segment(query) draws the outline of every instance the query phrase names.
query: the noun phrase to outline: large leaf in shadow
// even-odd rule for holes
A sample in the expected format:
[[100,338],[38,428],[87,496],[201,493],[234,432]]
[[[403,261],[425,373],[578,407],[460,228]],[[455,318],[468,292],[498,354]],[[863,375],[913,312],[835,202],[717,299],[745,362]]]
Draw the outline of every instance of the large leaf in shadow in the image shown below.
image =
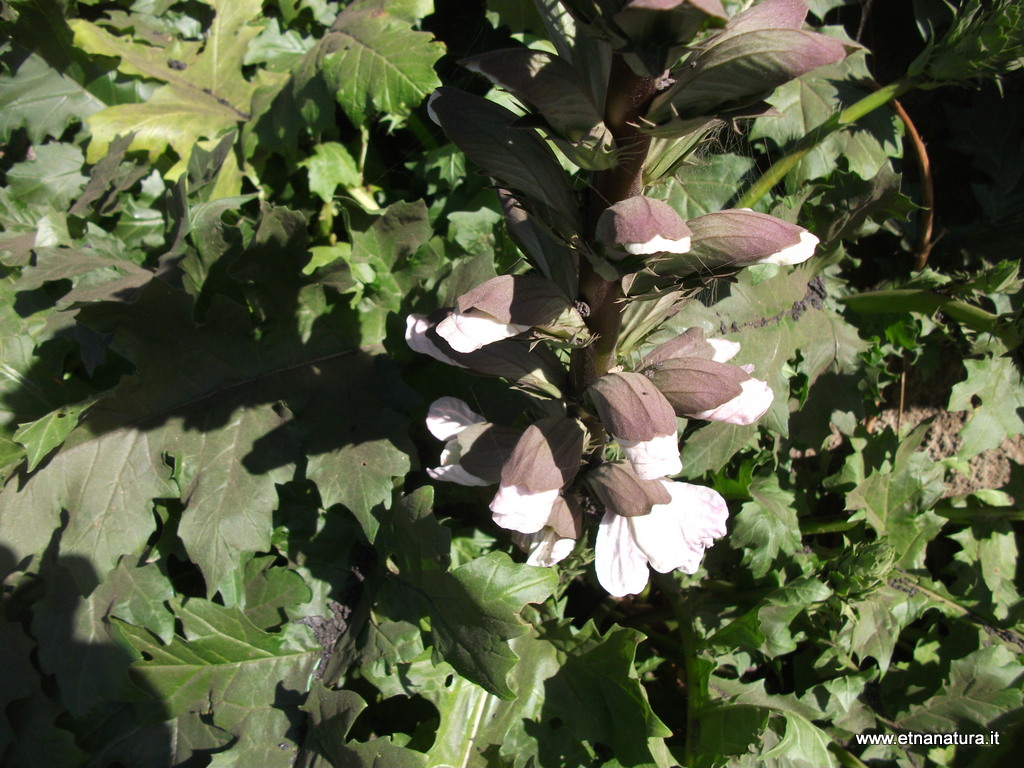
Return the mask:
[[[304,293],[261,280],[264,303],[276,312],[255,334],[247,311],[231,301],[215,296],[201,325],[193,321],[193,299],[156,277],[141,289],[132,304],[106,300],[80,309],[80,318],[101,333],[112,334],[114,349],[132,362],[137,370],[89,412],[58,454],[32,474],[23,474],[4,489],[0,531],[20,558],[42,552],[65,509],[69,518],[61,542],[61,554],[82,554],[100,572],[108,572],[120,554],[138,552],[154,528],[151,498],[180,496],[186,504],[178,530],[191,556],[203,571],[210,593],[229,584],[242,552],[269,549],[277,484],[293,478],[296,464],[308,455],[315,478],[330,478],[324,489],[329,500],[346,503],[372,533],[372,507],[389,500],[393,479],[408,469],[408,457],[395,443],[405,441],[404,423],[391,409],[409,398],[387,359],[361,347],[350,311],[325,307],[322,289],[311,285]],[[258,252],[245,267],[258,272]],[[75,574],[89,586],[85,572]]]
[[521,199],[527,209],[536,214],[567,240],[580,230],[578,207],[569,179],[544,141],[532,130],[516,126],[518,116],[493,102],[449,87],[436,89],[429,102],[431,117],[441,125],[449,139],[489,175]]
[[519,658],[509,646],[509,640],[523,634],[528,628],[518,615],[526,604],[541,602],[549,596],[557,584],[557,575],[553,570],[517,564],[502,552],[492,552],[449,571],[450,533],[435,519],[431,510],[433,496],[431,488],[423,488],[406,497],[391,510],[382,526],[379,541],[390,552],[398,577],[385,583],[386,597],[392,606],[404,606],[412,616],[429,615],[435,662],[447,661],[464,677],[504,700],[514,698],[515,694],[508,682],[508,675]]
[[133,666],[134,675],[159,697],[171,717],[179,717],[191,711],[204,711],[204,720],[235,736],[231,754],[243,764],[273,767],[291,765],[293,758],[287,741],[292,738],[291,723],[300,716],[298,707],[308,686],[309,674],[321,654],[308,629],[291,623],[280,633],[262,632],[239,609],[222,606],[205,600],[193,599],[173,606],[182,631],[168,643],[162,643],[142,627],[116,620],[112,626],[140,656]]
[[315,683],[302,709],[308,713],[311,728],[306,745],[295,764],[297,768],[330,768],[343,765],[352,768],[374,768],[385,765],[391,768],[420,768],[427,763],[424,754],[396,745],[388,735],[364,742],[346,740],[350,730],[361,712],[366,709],[367,704],[357,693],[346,690],[332,690]]

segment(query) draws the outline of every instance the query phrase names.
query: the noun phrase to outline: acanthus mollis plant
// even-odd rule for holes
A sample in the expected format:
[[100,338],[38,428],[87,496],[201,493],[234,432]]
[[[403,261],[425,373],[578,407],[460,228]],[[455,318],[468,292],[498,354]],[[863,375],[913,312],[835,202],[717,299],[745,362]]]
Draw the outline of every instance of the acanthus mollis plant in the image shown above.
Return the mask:
[[[510,234],[533,271],[494,277],[459,297],[454,306],[407,318],[407,340],[412,349],[471,372],[500,376],[532,398],[535,406],[525,429],[492,424],[457,398],[440,398],[429,410],[428,427],[444,444],[440,465],[429,472],[436,479],[472,485],[498,485],[489,511],[528,553],[530,564],[552,565],[569,554],[590,523],[597,523],[595,564],[598,581],[615,597],[642,591],[649,570],[697,572],[706,548],[726,533],[727,504],[715,490],[685,482],[679,447],[680,418],[753,424],[769,409],[775,393],[749,367],[730,364],[740,345],[693,328],[641,355],[638,347],[705,284],[754,264],[796,265],[812,256],[818,239],[800,226],[749,209],[722,210],[685,221],[671,205],[644,192],[688,158],[709,134],[737,118],[768,113],[763,99],[781,84],[847,55],[842,43],[802,27],[808,9],[804,0],[764,0],[730,18],[718,0],[563,0],[561,6],[537,2],[558,53],[522,48],[493,51],[460,62],[518,101],[518,114],[488,99],[448,87],[439,88],[429,100],[429,114],[461,150],[493,180]],[[556,151],[580,170],[570,176],[557,158]]]

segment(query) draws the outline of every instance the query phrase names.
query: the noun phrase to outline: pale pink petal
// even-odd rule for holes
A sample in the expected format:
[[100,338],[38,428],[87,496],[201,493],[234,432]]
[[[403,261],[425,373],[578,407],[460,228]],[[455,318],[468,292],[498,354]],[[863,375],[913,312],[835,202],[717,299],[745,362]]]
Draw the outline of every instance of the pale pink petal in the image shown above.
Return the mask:
[[633,441],[615,437],[638,477],[642,479],[654,479],[677,474],[682,470],[676,434],[655,436],[653,439],[645,441]]
[[774,393],[766,382],[754,378],[750,378],[741,383],[741,394],[713,409],[693,414],[692,418],[729,423],[736,425],[748,425],[753,423],[766,413],[773,401]]
[[667,239],[660,235],[656,235],[644,243],[627,243],[622,246],[625,251],[632,255],[646,255],[664,252],[679,254],[688,253],[691,247],[691,238],[688,236],[677,239]]
[[477,477],[471,474],[458,464],[444,465],[434,468],[429,468],[426,470],[429,477],[435,480],[451,482],[461,485],[480,487],[492,484],[487,481]]
[[477,313],[472,310],[466,313],[455,310],[437,325],[436,331],[456,352],[471,353],[491,343],[513,337],[529,329],[529,326],[503,323],[484,313]]
[[560,493],[559,489],[540,492],[531,492],[526,487],[501,485],[497,493],[489,506],[494,522],[504,528],[528,534],[540,531],[546,524],[552,508]]
[[714,362],[724,363],[733,358],[740,350],[741,345],[739,343],[719,338],[707,338],[706,342],[714,348],[714,354],[712,358]]
[[570,538],[560,538],[554,530],[546,526],[541,532],[524,536],[522,544],[529,553],[526,563],[534,566],[549,567],[561,561],[571,553],[575,546],[577,540]]
[[787,266],[796,265],[812,257],[819,241],[817,237],[809,232],[805,231],[800,234],[799,242],[761,259],[756,263],[763,263]]
[[405,339],[409,348],[418,353],[427,355],[441,362],[461,368],[466,367],[456,362],[437,347],[426,334],[432,325],[425,315],[413,313],[407,316]]
[[431,434],[436,438],[443,441],[449,441],[471,425],[485,422],[484,418],[470,409],[467,403],[458,398],[448,396],[440,398],[434,401],[429,408],[426,420],[426,425]]
[[728,512],[725,500],[714,489],[678,482],[662,481],[672,497],[671,503],[653,506],[651,514],[628,518],[632,534],[637,544],[655,570],[664,573],[678,569],[691,574],[697,572],[705,550],[715,539],[725,535]]
[[634,541],[629,523],[630,518],[624,517],[611,512],[606,512],[599,526],[595,549],[595,569],[598,580],[604,589],[616,597],[640,593],[645,587],[648,580],[647,558]]

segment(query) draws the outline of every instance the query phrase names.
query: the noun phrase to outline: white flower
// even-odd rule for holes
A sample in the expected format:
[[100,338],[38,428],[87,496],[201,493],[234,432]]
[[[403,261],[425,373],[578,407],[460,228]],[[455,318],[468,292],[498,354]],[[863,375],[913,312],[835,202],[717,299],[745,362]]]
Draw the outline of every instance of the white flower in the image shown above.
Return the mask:
[[493,484],[485,480],[475,476],[464,469],[459,463],[460,456],[446,448],[441,453],[441,465],[435,468],[429,468],[425,471],[431,479],[459,484],[466,486],[484,486]]
[[414,313],[407,316],[405,339],[408,346],[415,352],[427,355],[443,363],[457,367],[464,368],[464,366],[456,362],[437,347],[427,334],[432,326],[426,315]]
[[615,437],[633,468],[635,473],[640,479],[649,480],[677,474],[682,471],[679,448],[676,433],[659,435],[647,441],[636,441]]
[[550,527],[545,527],[539,532],[532,534],[512,533],[512,540],[530,554],[525,564],[536,566],[549,567],[561,561],[571,553],[576,543],[576,539],[560,537],[556,531]]
[[461,454],[459,444],[453,440],[463,431],[474,424],[485,423],[485,419],[474,411],[461,399],[453,397],[442,397],[432,403],[428,411],[426,426],[433,436],[447,443],[440,456],[441,466],[426,469],[428,476],[435,480],[450,482],[467,486],[484,486],[492,484],[470,473],[460,465]]
[[740,385],[743,392],[730,400],[715,408],[692,414],[692,418],[729,423],[736,425],[749,425],[756,421],[767,412],[774,399],[774,393],[766,382],[753,378],[747,378]]
[[465,312],[456,309],[436,326],[436,331],[455,351],[468,354],[494,342],[510,338],[530,329],[530,326],[501,322],[489,314],[472,309]]
[[455,437],[469,426],[486,421],[482,416],[471,410],[467,403],[458,398],[448,396],[440,398],[434,401],[429,408],[426,423],[428,429],[435,438],[447,442]]
[[714,490],[701,486],[662,480],[672,499],[668,504],[654,505],[648,515],[625,517],[606,511],[599,528],[596,544],[596,571],[599,582],[612,596],[621,597],[643,591],[648,579],[647,564],[663,574],[676,569],[691,574],[697,572],[705,551],[715,539],[725,535],[728,510],[724,499]]
[[801,231],[799,242],[761,259],[756,263],[762,263],[789,266],[799,264],[813,256],[815,248],[819,242],[818,238],[810,232]]
[[512,485],[501,485],[489,506],[496,524],[504,528],[526,534],[537,533],[545,526],[560,493],[559,488],[537,492],[532,492],[524,486]]

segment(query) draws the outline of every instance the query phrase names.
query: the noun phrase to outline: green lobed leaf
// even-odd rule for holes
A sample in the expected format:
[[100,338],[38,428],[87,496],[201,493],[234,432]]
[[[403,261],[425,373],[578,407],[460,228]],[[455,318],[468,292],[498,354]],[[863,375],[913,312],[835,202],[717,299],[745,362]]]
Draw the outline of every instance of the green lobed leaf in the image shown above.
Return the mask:
[[282,698],[282,691],[306,692],[309,673],[319,658],[319,650],[305,628],[290,623],[280,634],[265,633],[252,624],[239,609],[225,607],[205,600],[193,599],[174,605],[175,614],[182,623],[183,633],[167,644],[160,643],[142,627],[117,621],[118,630],[141,657],[133,666],[134,673],[162,701],[169,715],[177,716],[197,707],[207,712],[207,721],[235,736],[233,755],[253,765],[289,767],[293,759],[290,748],[282,750],[278,744],[291,742],[290,717],[298,716],[299,697]]
[[216,14],[201,52],[192,46],[188,54],[177,52],[178,58],[169,57],[165,51],[113,34],[83,19],[75,19],[70,23],[75,35],[75,44],[89,53],[117,57],[119,69],[126,74],[150,78],[163,83],[144,104],[117,104],[92,115],[88,121],[92,135],[86,159],[92,163],[104,156],[111,141],[119,134],[133,133],[132,149],[145,149],[153,160],[170,146],[181,160],[168,176],[173,179],[183,170],[194,145],[200,138],[212,138],[249,119],[255,86],[243,77],[241,70],[247,45],[261,30],[250,21],[259,15],[261,4],[256,0],[233,2],[226,0],[205,0]]
[[731,154],[711,155],[694,164],[686,164],[676,169],[671,179],[656,184],[648,194],[664,199],[686,220],[727,208],[730,200],[734,198],[741,181],[755,164],[751,158]]
[[989,523],[979,522],[949,536],[960,545],[961,550],[954,555],[954,559],[962,563],[973,582],[979,575],[992,596],[992,612],[999,620],[1006,620],[1010,610],[1020,599],[1015,583],[1016,564],[1018,559],[1018,550],[1015,536],[1007,521],[994,521]]
[[444,45],[432,40],[430,33],[412,30],[407,20],[372,7],[372,3],[358,2],[347,7],[331,27],[331,51],[322,60],[323,73],[327,84],[352,122],[358,125],[380,112],[395,125],[400,125],[429,92],[441,84],[432,67],[444,53]]
[[905,568],[923,567],[926,546],[943,527],[944,521],[929,509],[945,493],[944,468],[929,458],[927,454],[916,451],[929,425],[926,423],[918,427],[901,442],[890,464],[886,462],[867,471],[865,479],[847,494],[847,509],[852,510],[864,510],[865,517],[879,535],[885,536]]
[[[297,225],[294,218],[268,210],[248,248],[237,242],[241,234],[223,226],[211,230],[231,242],[212,246],[207,272],[227,253],[236,259],[235,268],[266,318],[256,339],[249,314],[222,297],[209,301],[204,325],[195,324],[193,299],[156,278],[135,291],[135,302],[101,301],[80,310],[80,316],[102,333],[113,334],[113,346],[136,366],[137,372],[97,405],[58,455],[34,474],[4,488],[0,527],[8,537],[16,560],[44,549],[64,507],[71,513],[61,552],[84,554],[102,574],[111,568],[119,555],[138,551],[153,529],[152,498],[181,496],[187,503],[178,532],[206,576],[208,590],[233,589],[232,573],[243,550],[264,551],[269,547],[277,484],[292,478],[299,456],[308,456],[310,477],[324,480],[325,501],[348,503],[356,514],[368,516],[373,505],[390,500],[392,479],[409,468],[407,453],[392,441],[404,442],[404,420],[387,409],[409,401],[409,394],[388,371],[388,361],[358,349],[358,336],[343,311],[332,317],[320,287],[299,288],[298,240],[285,232]],[[346,409],[337,394],[346,388],[366,401],[365,409]],[[218,286],[237,292],[238,286],[217,266]],[[177,486],[169,485],[170,463],[175,467]],[[364,461],[373,471],[352,473]]]
[[939,733],[989,727],[998,718],[1020,708],[1022,700],[1020,677],[1024,669],[1014,654],[1002,645],[992,645],[977,650],[962,658],[953,660],[949,672],[940,693],[919,704],[911,706],[895,720],[900,728],[912,731]]
[[28,471],[32,472],[38,465],[42,459],[63,442],[78,423],[82,411],[86,409],[90,403],[86,403],[63,408],[52,412],[33,422],[21,425],[12,437],[26,449],[28,464]]
[[450,535],[433,517],[431,510],[433,495],[427,487],[406,497],[389,512],[378,536],[378,544],[391,552],[398,571],[398,580],[389,583],[394,595],[429,616],[435,662],[447,661],[463,676],[500,698],[511,699],[515,696],[506,679],[518,659],[507,642],[527,631],[519,613],[527,603],[541,603],[557,586],[557,574],[550,569],[516,564],[502,552],[491,552],[453,570],[447,569]]
[[61,553],[72,558],[67,564],[86,591],[95,585],[96,572],[104,573],[113,568],[121,554],[139,552],[153,531],[154,519],[150,508],[152,498],[176,496],[176,489],[169,482],[169,471],[160,459],[162,446],[151,444],[149,435],[125,430],[110,433],[101,441],[85,440],[85,431],[79,427],[61,451],[29,477],[22,473],[6,483],[0,494],[0,537],[9,551],[11,560],[0,564],[0,569],[8,570],[23,560],[43,553],[60,521],[61,510],[69,510],[69,519],[61,537]]
[[298,62],[314,43],[310,38],[301,35],[293,29],[282,30],[277,18],[270,18],[263,29],[247,47],[243,61],[244,65],[265,64],[270,71],[287,72]]
[[14,165],[7,171],[6,178],[10,192],[24,203],[48,203],[59,209],[67,209],[86,183],[86,178],[81,173],[83,158],[81,150],[71,144],[51,143],[33,148],[30,158]]
[[83,120],[104,107],[104,103],[77,81],[49,65],[45,59],[34,51],[26,55],[16,69],[6,65],[0,76],[0,136],[6,142],[16,128],[25,127],[32,144],[41,145],[47,137],[60,137],[69,124]]
[[309,601],[312,593],[310,588],[298,573],[288,568],[276,566],[277,557],[273,555],[259,556],[253,555],[245,562],[244,568],[239,574],[242,587],[237,591],[243,598],[241,607],[245,615],[255,626],[266,631],[271,631],[289,619],[296,607]]
[[662,764],[658,754],[661,739],[672,734],[654,713],[634,667],[635,649],[644,636],[635,629],[612,627],[602,637],[591,620],[578,633],[560,632],[546,636],[559,650],[560,670],[545,682],[545,708],[562,719],[578,738],[610,746],[617,760],[624,765]]
[[515,694],[506,682],[507,675],[518,659],[506,642],[527,630],[518,613],[526,603],[540,603],[554,591],[558,576],[553,570],[513,563],[505,553],[491,552],[451,571],[447,579],[437,578],[427,579],[426,590],[430,604],[431,630],[435,645],[435,658],[446,660],[464,675],[502,698],[511,698]]
[[837,641],[850,650],[861,662],[869,656],[874,659],[883,675],[888,671],[895,648],[901,632],[924,612],[929,607],[927,599],[922,595],[909,595],[905,592],[885,584],[878,590],[865,598],[849,603],[853,615],[841,632],[836,637]]
[[398,768],[423,768],[427,763],[423,754],[395,744],[391,737],[376,738],[364,743],[347,739],[348,733],[359,714],[368,706],[357,693],[347,690],[330,690],[318,682],[313,687],[308,698],[301,708],[308,714],[311,728],[309,739],[313,749],[304,750],[296,764],[297,768],[332,768],[342,765],[353,768],[377,768],[383,766]]
[[761,760],[781,759],[794,768],[832,768],[837,764],[828,747],[832,740],[824,731],[809,720],[793,712],[785,712],[783,716],[785,723],[785,733],[783,739],[771,749],[762,752],[759,756]]
[[323,201],[329,203],[334,199],[335,192],[339,186],[346,188],[359,186],[363,180],[355,161],[343,145],[335,142],[326,142],[315,147],[313,155],[297,165],[308,170],[311,190]]
[[780,552],[787,555],[795,553],[801,547],[800,530],[795,508],[795,496],[793,492],[781,489],[776,476],[760,478],[750,484],[749,492],[753,500],[745,504],[735,518],[732,532],[734,544],[745,548],[753,574],[759,578],[766,574]]
[[[542,766],[563,764],[569,762],[582,765],[593,759],[593,753],[566,727],[552,727],[550,713],[545,707],[545,681],[557,673],[560,664],[555,646],[530,632],[512,640],[511,645],[519,659],[507,679],[516,697],[512,700],[502,700],[456,673],[448,663],[433,664],[420,643],[406,641],[399,654],[388,653],[390,664],[377,664],[367,675],[386,698],[401,695],[424,697],[437,707],[439,721],[433,743],[427,751],[430,765],[459,765],[468,768],[487,768],[499,753],[513,768],[524,768],[532,764]],[[398,628],[384,625],[381,632]]]
[[45,568],[43,573],[47,589],[44,599],[34,606],[32,628],[39,641],[39,664],[46,673],[54,675],[60,690],[60,700],[73,716],[81,718],[95,710],[110,706],[114,702],[139,702],[147,700],[146,693],[129,679],[129,668],[134,658],[117,643],[117,636],[110,628],[111,616],[144,624],[153,635],[170,639],[174,633],[174,617],[165,605],[173,596],[172,586],[156,565],[134,567],[122,560],[114,570],[102,576],[102,583],[85,598],[81,596],[68,568]]
[[[1001,357],[987,360],[964,360],[964,365],[967,370],[967,378],[953,387],[948,407],[952,411],[969,410],[972,415],[960,432],[963,442],[958,454],[962,459],[969,459],[984,450],[996,447],[1007,437],[1024,434],[1024,422],[1020,410],[1024,405],[1024,389],[1019,372],[1009,357]],[[973,398],[980,400],[980,406],[973,405]]]
[[[264,551],[269,549],[273,507],[277,499],[276,484],[290,479],[296,446],[280,429],[284,421],[273,405],[265,404],[237,410],[224,420],[224,414],[211,411],[193,414],[187,424],[172,419],[162,436],[169,441],[164,447],[181,463],[180,475],[183,496],[187,501],[177,532],[193,560],[202,569],[209,593],[219,590],[229,590],[242,553],[249,551]],[[253,454],[258,451],[268,465],[257,470],[253,465]]]

